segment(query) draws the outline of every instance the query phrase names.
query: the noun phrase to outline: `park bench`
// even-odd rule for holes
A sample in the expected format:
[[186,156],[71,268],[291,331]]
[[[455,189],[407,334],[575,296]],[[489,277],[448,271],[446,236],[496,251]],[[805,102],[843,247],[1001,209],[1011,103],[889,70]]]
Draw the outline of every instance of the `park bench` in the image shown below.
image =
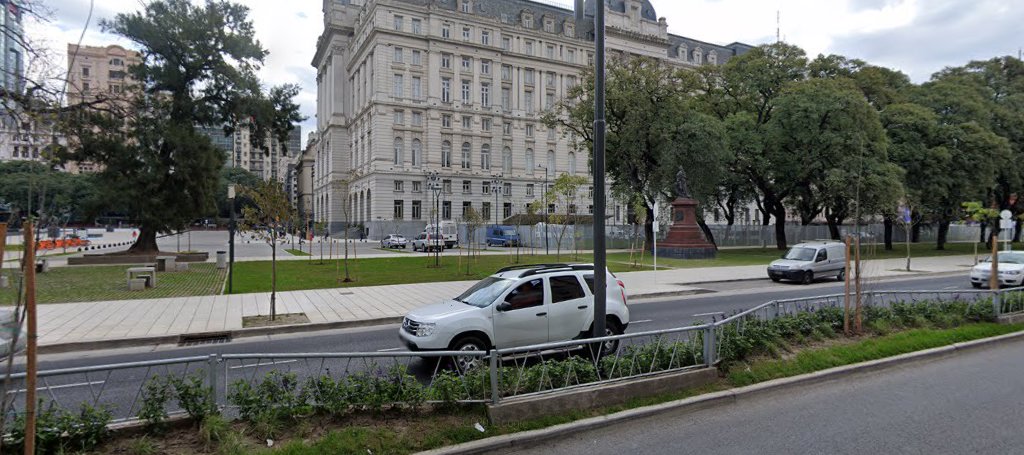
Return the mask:
[[[144,287],[156,287],[156,266],[145,266],[143,267],[132,267],[127,269],[126,273],[128,282],[128,286],[131,291],[133,288],[133,280],[140,280],[138,279],[144,280]],[[136,282],[135,281],[137,287],[137,281]]]
[[156,272],[173,272],[177,271],[176,266],[176,256],[156,256]]

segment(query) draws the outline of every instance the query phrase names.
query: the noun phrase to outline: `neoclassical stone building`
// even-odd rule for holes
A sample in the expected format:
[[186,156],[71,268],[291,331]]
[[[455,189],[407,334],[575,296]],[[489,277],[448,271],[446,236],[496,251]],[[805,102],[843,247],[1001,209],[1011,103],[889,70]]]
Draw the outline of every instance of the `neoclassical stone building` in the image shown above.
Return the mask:
[[[312,197],[313,218],[329,222],[335,231],[347,221],[369,225],[398,221],[427,223],[435,200],[427,185],[427,173],[437,172],[443,190],[439,205],[441,219],[458,221],[469,206],[492,221],[525,211],[526,205],[542,196],[544,183],[565,172],[588,176],[588,150],[573,150],[561,131],[547,129],[540,121],[541,114],[567,93],[584,67],[593,64],[593,0],[577,0],[573,10],[527,0],[323,0],[324,26],[312,64],[317,69],[318,95],[316,140],[311,142],[306,156],[313,156]],[[667,19],[658,17],[648,0],[606,0],[607,47],[610,55],[616,52],[654,57],[683,66],[721,64],[751,47],[740,43],[721,46],[667,33]],[[612,202],[605,216],[623,223],[626,208]],[[588,214],[590,199],[581,193],[578,214]]]

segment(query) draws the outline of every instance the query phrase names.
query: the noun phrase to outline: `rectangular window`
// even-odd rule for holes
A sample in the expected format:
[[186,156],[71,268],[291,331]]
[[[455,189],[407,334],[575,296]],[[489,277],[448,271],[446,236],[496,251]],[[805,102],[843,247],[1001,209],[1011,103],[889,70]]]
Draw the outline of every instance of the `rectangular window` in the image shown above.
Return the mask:
[[422,32],[422,27],[421,20],[419,19],[415,19],[415,18],[411,20],[412,29],[412,33],[417,34],[421,34]]
[[471,57],[467,57],[463,56],[461,60],[461,65],[462,69],[467,71],[471,70],[472,66],[472,59]]
[[503,204],[503,219],[507,219],[511,217],[512,215],[512,204],[507,202]]
[[422,212],[421,201],[415,199],[412,203],[412,219],[417,220],[422,219]]
[[422,191],[422,182],[418,181],[413,181],[412,184],[412,192],[415,193],[421,193]]
[[506,51],[510,51],[511,49],[511,38],[509,37],[502,37],[502,49]]
[[88,67],[83,67],[82,70],[82,76],[85,77],[89,77],[90,75],[90,68]]
[[442,92],[441,101],[445,103],[451,103],[451,78],[442,78],[441,85],[442,83]]
[[490,84],[482,83],[481,86],[481,103],[484,108],[490,107]]
[[463,27],[462,30],[462,37],[464,41],[469,41],[471,38],[471,31],[470,27]]
[[489,181],[483,181],[481,187],[481,193],[485,195],[489,195],[490,194],[491,186]]
[[399,180],[395,180],[397,181],[394,181],[394,191],[397,192],[404,192],[404,181]]
[[462,80],[461,85],[461,99],[463,104],[468,104],[472,102],[471,93],[471,88],[472,80]]
[[575,63],[575,50],[571,49],[567,49],[567,57],[566,59],[568,63]]
[[464,220],[468,215],[469,210],[472,208],[472,203],[469,201],[464,201],[462,205],[462,213],[461,215]]
[[451,128],[452,126],[452,116],[449,114],[443,114],[442,117],[442,127],[447,128]]
[[472,117],[470,116],[465,116],[465,115],[461,117],[461,121],[463,129],[471,129],[472,125]]
[[471,5],[470,1],[468,0],[462,0],[460,7],[462,12],[465,13],[470,13]]
[[411,85],[412,95],[413,99],[418,100],[422,99],[422,81],[421,77],[412,77],[412,87]]
[[395,112],[394,110],[394,122],[396,125],[400,125],[404,124],[404,111],[400,110],[396,110]]
[[524,42],[524,53],[528,55],[533,55],[534,51],[533,46],[533,41],[528,40]]
[[451,54],[442,53],[441,58],[441,67],[443,68],[450,69],[451,67]]
[[554,88],[555,86],[556,77],[555,73],[551,72],[549,72],[545,74],[546,80],[546,86],[549,88]]
[[399,74],[395,74],[393,80],[393,97],[400,98],[404,96],[404,80],[403,75]]
[[403,27],[403,16],[396,15],[395,14],[393,23],[394,29],[394,30],[398,31],[402,31]]
[[489,60],[481,60],[481,74],[486,75],[490,75],[491,61]]
[[553,108],[555,101],[555,97],[553,93],[546,93],[545,98],[545,109],[549,109]]
[[490,31],[488,30],[483,30],[481,33],[481,44],[484,45],[490,45]]
[[449,179],[446,179],[442,180],[442,192],[446,194],[451,194],[452,192],[452,181]]
[[415,112],[412,112],[412,126],[416,126],[417,127],[422,126],[422,113],[417,111],[413,111]]
[[[506,196],[511,196],[512,190],[512,183],[508,182],[504,183],[503,184],[503,195]],[[510,216],[509,214],[505,217]]]
[[412,53],[412,59],[411,63],[414,65],[422,65],[422,52],[418,50],[413,50]]
[[489,202],[483,202],[482,205],[481,214],[481,218],[485,220],[489,220],[491,215],[491,203]]
[[570,75],[566,77],[566,88],[567,90],[572,88],[576,86],[577,81],[576,76]]
[[511,89],[507,87],[502,87],[501,98],[501,102],[502,108],[506,111],[511,110]]
[[554,128],[549,128],[547,131],[547,139],[550,141],[555,141],[556,139],[556,129]]
[[594,211],[594,206],[592,205],[588,205],[588,214],[593,215]]
[[397,220],[403,219],[404,211],[404,200],[394,200],[393,211],[393,218]]
[[529,197],[533,197],[534,195],[534,184],[527,184],[526,187],[526,196]]
[[395,47],[394,50],[393,62],[396,63],[404,63],[403,59],[404,53],[404,52],[403,48],[399,47]]
[[533,137],[534,133],[534,125],[532,124],[527,124],[525,127],[526,137]]
[[442,31],[441,29],[442,37],[443,38],[450,38],[450,31],[451,25],[446,23],[442,25]]
[[510,122],[504,122],[503,125],[503,134],[506,135],[511,135],[512,133],[512,123]]
[[451,220],[451,201],[442,201],[442,211],[441,215],[442,219],[447,220]]
[[524,96],[524,102],[526,113],[530,114],[534,113],[534,95],[532,91],[525,91]]
[[555,55],[555,47],[552,45],[547,45],[546,48],[546,54],[547,58],[552,59],[554,59]]
[[512,81],[512,65],[502,65],[501,72],[501,81]]
[[535,73],[533,69],[526,69],[524,73],[524,83],[529,85],[533,85],[535,82]]
[[548,204],[547,211],[548,209],[548,214],[554,214],[555,212],[555,204]]
[[492,125],[492,119],[490,118],[483,118],[482,117],[481,122],[482,128],[481,126],[482,131],[487,132],[491,131]]
[[462,183],[462,193],[465,194],[471,194],[471,181],[469,180],[463,180]]

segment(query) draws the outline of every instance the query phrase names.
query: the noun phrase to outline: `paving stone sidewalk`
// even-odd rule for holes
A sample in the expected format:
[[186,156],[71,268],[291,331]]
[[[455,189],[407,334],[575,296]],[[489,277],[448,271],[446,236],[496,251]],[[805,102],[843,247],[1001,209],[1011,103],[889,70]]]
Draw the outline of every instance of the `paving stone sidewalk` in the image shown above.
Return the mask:
[[[41,305],[39,309],[39,342],[41,347],[57,350],[74,346],[81,349],[164,342],[183,334],[243,330],[242,317],[269,314],[270,293],[249,294]],[[350,325],[396,322],[411,309],[458,295],[475,282],[469,281],[448,282],[279,292],[277,296],[277,313],[305,313],[311,322],[298,330],[312,330]],[[765,266],[740,266],[619,273],[632,300],[663,295],[692,293],[699,290],[701,283],[742,280],[766,279]],[[966,272],[973,261],[972,255],[914,259],[912,273],[898,271],[905,265],[903,259],[865,261],[863,268],[866,278],[904,276],[918,276],[923,273]]]

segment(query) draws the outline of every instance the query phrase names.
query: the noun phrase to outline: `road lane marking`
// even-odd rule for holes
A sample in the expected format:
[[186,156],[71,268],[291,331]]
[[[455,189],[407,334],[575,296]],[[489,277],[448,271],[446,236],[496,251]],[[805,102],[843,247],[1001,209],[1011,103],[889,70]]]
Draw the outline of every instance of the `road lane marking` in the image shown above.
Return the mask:
[[231,369],[251,368],[256,367],[267,366],[283,364],[294,363],[299,360],[293,359],[291,360],[287,360],[277,361],[265,363],[259,363],[248,365],[243,365],[233,366],[229,368]]
[[[58,389],[77,387],[89,386],[94,385],[99,385],[105,383],[105,381],[90,381],[92,382],[87,382],[68,384],[59,385],[46,387],[37,387],[37,391],[51,390]],[[14,394],[25,393],[28,389],[19,389],[8,392],[8,394]]]
[[632,321],[631,324],[635,324],[651,322],[654,321],[651,319],[646,319],[648,320],[644,320]]
[[397,351],[401,349],[402,348],[389,348],[385,349],[381,349],[376,352],[386,352]]
[[710,312],[706,313],[702,313],[691,315],[694,317],[707,316],[722,315],[726,314],[723,312]]

